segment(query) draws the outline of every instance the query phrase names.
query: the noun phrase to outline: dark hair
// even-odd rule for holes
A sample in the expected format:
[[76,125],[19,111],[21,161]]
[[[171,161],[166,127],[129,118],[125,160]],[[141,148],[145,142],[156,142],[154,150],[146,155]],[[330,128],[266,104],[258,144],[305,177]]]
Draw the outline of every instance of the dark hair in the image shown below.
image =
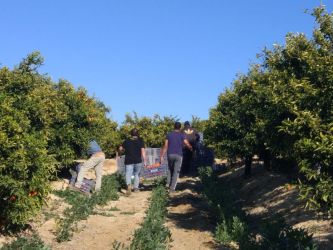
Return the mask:
[[133,128],[130,133],[132,137],[133,136],[139,136],[138,130],[135,128]]
[[181,123],[179,122],[175,122],[174,127],[174,129],[179,130],[181,127]]
[[190,122],[189,121],[185,121],[184,123],[184,127],[189,128],[190,126]]

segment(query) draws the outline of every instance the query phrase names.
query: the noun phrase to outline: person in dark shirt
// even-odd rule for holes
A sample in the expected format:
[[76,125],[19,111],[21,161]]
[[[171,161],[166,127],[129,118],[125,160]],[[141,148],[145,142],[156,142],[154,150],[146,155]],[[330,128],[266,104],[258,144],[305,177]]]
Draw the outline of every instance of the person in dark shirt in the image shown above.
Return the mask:
[[121,146],[119,147],[119,151],[125,152],[125,165],[126,177],[127,191],[127,195],[131,194],[132,189],[131,180],[133,174],[134,176],[134,183],[133,187],[135,192],[139,191],[139,174],[144,163],[146,166],[146,158],[145,151],[144,142],[139,136],[138,130],[134,128],[131,131],[131,137],[125,140]]
[[185,137],[189,142],[194,150],[190,150],[186,147],[183,148],[183,158],[181,171],[181,175],[186,176],[184,175],[189,175],[190,173],[194,173],[193,159],[194,157],[196,147],[197,137],[198,134],[196,130],[192,128],[189,121],[184,122],[184,128],[182,129],[182,133],[184,133]]
[[182,163],[183,151],[183,144],[191,150],[192,150],[192,147],[186,138],[184,134],[180,131],[181,127],[181,123],[175,121],[174,127],[174,131],[168,133],[165,141],[164,146],[161,151],[161,161],[162,163],[165,153],[167,152],[168,165],[167,184],[170,192],[174,192],[176,188],[178,178]]

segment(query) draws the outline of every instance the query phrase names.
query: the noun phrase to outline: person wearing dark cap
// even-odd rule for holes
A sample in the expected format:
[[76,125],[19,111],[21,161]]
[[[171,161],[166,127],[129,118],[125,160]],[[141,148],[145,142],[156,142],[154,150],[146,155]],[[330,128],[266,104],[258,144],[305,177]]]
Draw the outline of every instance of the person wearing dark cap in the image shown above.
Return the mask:
[[161,161],[162,163],[165,153],[167,152],[168,165],[167,182],[168,187],[170,192],[174,192],[175,191],[179,175],[182,163],[183,153],[183,144],[190,149],[188,150],[192,150],[192,147],[186,138],[184,134],[180,131],[181,127],[181,123],[175,121],[174,127],[174,131],[168,133],[163,147],[161,151]]
[[126,173],[127,195],[130,195],[132,190],[132,175],[134,175],[134,180],[133,191],[135,192],[139,191],[139,175],[144,162],[146,166],[146,158],[145,151],[144,142],[139,136],[138,130],[134,128],[130,133],[131,137],[125,140],[121,146],[119,147],[119,151],[125,152],[125,169]]
[[[183,150],[183,161],[181,170],[181,174],[183,175],[187,175],[194,171],[193,166],[193,164],[194,150],[189,150],[187,147],[184,147]],[[197,131],[191,127],[190,123],[189,121],[185,121],[183,131],[182,129],[182,133],[184,133],[185,137],[191,145],[193,149],[195,149],[196,145],[197,137]]]

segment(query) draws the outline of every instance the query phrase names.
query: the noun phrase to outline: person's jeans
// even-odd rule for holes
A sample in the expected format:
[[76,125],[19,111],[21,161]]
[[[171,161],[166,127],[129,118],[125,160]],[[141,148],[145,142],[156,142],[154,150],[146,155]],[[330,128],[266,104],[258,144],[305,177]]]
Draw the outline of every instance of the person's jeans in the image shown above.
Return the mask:
[[96,182],[95,191],[99,191],[101,189],[102,177],[103,169],[103,165],[105,158],[105,156],[100,156],[96,157],[94,156],[92,157],[91,157],[82,165],[78,174],[76,183],[75,184],[76,187],[79,188],[81,187],[83,179],[85,174],[88,169],[95,168],[96,178]]
[[169,155],[168,156],[168,167],[167,180],[167,184],[170,190],[174,191],[176,187],[182,163],[182,156],[175,154],[171,154]]
[[138,163],[136,164],[130,164],[125,166],[126,170],[126,183],[127,185],[131,185],[131,178],[133,174],[134,176],[134,186],[133,184],[134,189],[137,189],[139,186],[139,176],[141,169],[143,165],[142,163]]
[[77,179],[78,174],[80,171],[80,169],[83,164],[82,163],[78,164],[75,168],[75,171],[74,169],[70,169],[69,171],[71,175],[72,176],[70,180],[70,184],[71,186],[75,186],[75,183]]

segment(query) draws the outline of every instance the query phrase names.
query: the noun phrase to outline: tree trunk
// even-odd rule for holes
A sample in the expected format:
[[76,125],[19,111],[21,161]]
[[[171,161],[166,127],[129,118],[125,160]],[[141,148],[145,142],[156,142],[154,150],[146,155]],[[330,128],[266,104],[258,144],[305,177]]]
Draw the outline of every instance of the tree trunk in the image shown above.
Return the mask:
[[264,150],[263,154],[264,168],[269,171],[271,170],[271,155],[269,150]]
[[250,156],[246,156],[245,159],[245,165],[244,178],[248,178],[251,177],[251,171],[252,159],[252,155]]

